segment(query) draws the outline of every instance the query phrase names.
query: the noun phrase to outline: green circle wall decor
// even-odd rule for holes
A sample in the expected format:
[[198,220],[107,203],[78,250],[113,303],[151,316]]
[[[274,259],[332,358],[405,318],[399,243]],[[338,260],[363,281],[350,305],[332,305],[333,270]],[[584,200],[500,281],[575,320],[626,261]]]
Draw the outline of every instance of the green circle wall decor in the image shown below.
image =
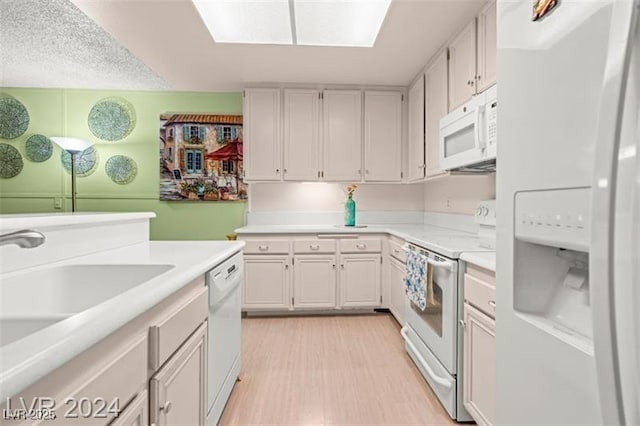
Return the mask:
[[137,174],[137,164],[132,158],[122,155],[115,155],[107,160],[105,167],[106,172],[113,182],[123,185],[131,183],[135,178]]
[[2,143],[0,145],[0,178],[12,178],[18,175],[23,170],[23,161],[20,152],[14,147],[8,144]]
[[43,135],[35,134],[27,138],[26,145],[26,158],[33,162],[43,162],[47,160],[52,156],[53,152],[53,144],[50,139]]
[[92,133],[97,137],[103,140],[110,141],[117,141],[122,139],[129,135],[135,126],[136,120],[135,111],[133,107],[127,100],[118,97],[104,98],[94,105],[89,113],[88,120],[88,125]]
[[4,95],[0,97],[0,138],[9,139],[13,139],[22,135],[27,130],[29,123],[29,115],[27,110],[23,104],[14,98],[9,96]]
[[[96,170],[98,162],[98,155],[94,145],[75,155],[75,165],[76,175],[80,177],[85,177],[91,175]],[[62,165],[68,173],[71,173],[71,155],[66,151],[62,151],[61,157]]]

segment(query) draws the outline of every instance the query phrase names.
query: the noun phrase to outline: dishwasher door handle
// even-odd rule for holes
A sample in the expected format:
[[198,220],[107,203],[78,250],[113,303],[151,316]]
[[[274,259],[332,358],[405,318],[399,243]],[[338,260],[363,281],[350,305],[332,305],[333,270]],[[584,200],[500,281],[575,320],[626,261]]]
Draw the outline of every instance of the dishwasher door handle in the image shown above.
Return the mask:
[[422,356],[416,347],[413,343],[409,338],[407,328],[406,326],[401,329],[401,334],[406,343],[411,349],[414,355],[427,373],[431,378],[434,381],[438,384],[448,389],[452,387],[451,381],[439,376],[435,373],[427,362]]

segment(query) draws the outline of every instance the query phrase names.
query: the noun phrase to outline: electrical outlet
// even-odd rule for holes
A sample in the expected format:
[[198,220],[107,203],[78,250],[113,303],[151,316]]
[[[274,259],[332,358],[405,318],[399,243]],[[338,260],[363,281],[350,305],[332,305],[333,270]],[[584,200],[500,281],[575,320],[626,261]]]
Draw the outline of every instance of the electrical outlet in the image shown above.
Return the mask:
[[54,200],[54,209],[62,209],[62,198],[58,197],[55,197]]

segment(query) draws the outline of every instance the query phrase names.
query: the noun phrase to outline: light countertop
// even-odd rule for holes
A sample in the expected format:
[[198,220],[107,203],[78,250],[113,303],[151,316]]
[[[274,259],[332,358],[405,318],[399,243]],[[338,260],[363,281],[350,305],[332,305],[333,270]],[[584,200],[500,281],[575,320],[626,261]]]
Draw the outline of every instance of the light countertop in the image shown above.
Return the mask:
[[242,249],[244,242],[212,241],[152,241],[100,252],[5,274],[0,277],[9,277],[56,266],[76,264],[171,264],[173,268],[150,280],[86,310],[0,348],[0,400],[4,400],[32,384],[147,310],[151,308],[196,278]]
[[495,272],[496,270],[496,252],[466,252],[461,255],[460,258],[467,262],[489,270]]
[[394,224],[374,224],[363,227],[351,227],[328,225],[262,225],[246,226],[235,230],[238,235],[300,234],[389,234],[426,249],[434,251],[451,258],[458,258],[463,251],[491,251],[491,249],[481,247],[476,234],[468,232],[425,224]]
[[89,225],[103,223],[107,223],[120,222],[132,220],[147,220],[151,218],[155,218],[157,214],[150,212],[109,213],[91,212],[82,212],[80,213],[61,213],[53,214],[49,213],[35,214],[4,214],[0,215],[0,231],[5,232],[21,229],[66,226]]

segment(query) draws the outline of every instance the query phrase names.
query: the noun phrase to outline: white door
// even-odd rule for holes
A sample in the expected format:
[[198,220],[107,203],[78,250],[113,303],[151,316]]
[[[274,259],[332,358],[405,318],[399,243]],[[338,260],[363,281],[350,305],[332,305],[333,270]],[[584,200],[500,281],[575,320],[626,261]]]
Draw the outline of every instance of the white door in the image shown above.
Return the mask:
[[347,90],[324,90],[323,95],[323,160],[321,176],[325,181],[360,181],[362,177],[362,101],[361,91]]
[[109,426],[148,426],[148,407],[149,403],[146,389],[136,396],[132,402],[127,405],[127,406]]
[[496,58],[497,44],[496,5],[496,1],[490,1],[480,13],[478,16],[477,64],[477,93],[479,93],[496,83]]
[[470,99],[475,92],[476,60],[476,24],[475,19],[451,42],[449,49],[449,111],[452,111]]
[[443,174],[445,171],[440,168],[440,141],[439,137],[440,121],[448,112],[447,79],[448,79],[447,62],[447,54],[444,50],[435,60],[426,72],[425,77],[425,89],[426,97],[425,101],[426,149],[426,176],[431,177]]
[[244,100],[244,127],[243,131],[244,143],[244,158],[245,180],[264,181],[280,180],[282,167],[281,152],[280,93],[280,89],[246,89]]
[[161,425],[204,425],[206,412],[207,390],[206,384],[207,376],[207,327],[205,321],[150,380],[150,424]]
[[464,406],[479,425],[490,425],[495,423],[496,379],[496,347],[495,320],[484,314],[467,303],[464,303],[464,373],[463,396]]
[[408,148],[407,171],[407,177],[408,181],[417,181],[425,178],[425,143],[424,120],[425,116],[424,111],[424,97],[425,95],[424,76],[422,76],[410,87],[408,95]]
[[296,255],[294,259],[293,302],[294,308],[335,308],[336,304],[336,255]]
[[319,147],[319,104],[320,92],[316,90],[296,89],[284,89],[284,165],[283,174],[284,180],[301,181],[312,181],[319,180],[320,174]]
[[399,324],[404,325],[405,319],[405,313],[408,300],[405,294],[405,287],[404,283],[405,273],[405,264],[390,256],[390,275],[389,279],[390,293],[390,308],[391,312],[399,323]]
[[402,181],[402,92],[379,92],[367,91],[365,95],[364,141],[365,159],[365,181]]
[[340,256],[340,305],[344,307],[368,307],[379,306],[381,303],[381,254],[348,254]]
[[290,309],[289,277],[289,256],[267,255],[244,255],[245,262],[243,296],[243,309]]

